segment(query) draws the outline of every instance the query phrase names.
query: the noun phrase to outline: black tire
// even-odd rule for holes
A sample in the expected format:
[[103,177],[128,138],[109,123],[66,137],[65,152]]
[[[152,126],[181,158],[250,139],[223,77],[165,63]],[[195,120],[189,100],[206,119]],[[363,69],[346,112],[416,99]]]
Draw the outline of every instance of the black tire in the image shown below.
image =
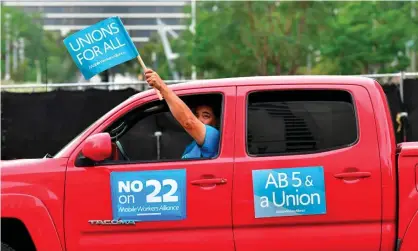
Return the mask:
[[1,251],[14,251],[16,250],[10,247],[10,246],[5,243],[1,242]]

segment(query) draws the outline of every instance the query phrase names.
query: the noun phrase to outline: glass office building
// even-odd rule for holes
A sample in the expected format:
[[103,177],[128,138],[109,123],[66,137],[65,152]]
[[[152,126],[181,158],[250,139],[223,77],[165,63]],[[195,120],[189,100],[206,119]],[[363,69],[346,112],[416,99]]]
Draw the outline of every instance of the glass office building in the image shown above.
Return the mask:
[[51,1],[53,0],[33,1],[2,0],[4,5],[9,6],[21,7],[28,12],[39,12],[43,14],[43,24],[45,30],[59,31],[64,35],[79,30],[111,16],[119,16],[122,20],[132,39],[139,46],[145,42],[149,41],[150,36],[158,30],[157,19],[159,19],[170,29],[179,32],[188,28],[188,18],[190,18],[190,13],[185,13],[185,9],[186,5],[190,4],[190,0],[182,1],[141,0],[131,1],[109,1],[111,0],[89,1],[76,0],[68,1]]

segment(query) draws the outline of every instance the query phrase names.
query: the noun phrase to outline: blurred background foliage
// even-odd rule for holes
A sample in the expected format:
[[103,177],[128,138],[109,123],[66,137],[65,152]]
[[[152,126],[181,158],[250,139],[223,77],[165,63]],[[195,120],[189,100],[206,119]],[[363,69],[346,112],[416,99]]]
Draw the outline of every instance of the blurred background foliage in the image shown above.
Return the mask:
[[[5,69],[6,33],[5,24],[6,14],[10,15],[9,29],[10,31],[10,40],[15,41],[19,38],[23,38],[25,46],[24,49],[24,61],[19,63],[17,70],[11,72],[12,78],[17,82],[27,81],[28,82],[35,82],[37,79],[37,70],[41,73],[41,82],[59,82],[76,81],[76,74],[77,68],[64,46],[62,42],[63,38],[59,33],[50,32],[42,29],[42,19],[40,14],[34,14],[30,15],[14,7],[3,6],[1,12],[1,66],[2,80]],[[13,61],[13,53],[11,53],[11,61]]]
[[[264,75],[325,74],[362,74],[407,71],[412,61],[406,50],[418,50],[418,16],[410,14],[413,6],[418,11],[418,1],[366,1],[350,2],[306,1],[285,2],[277,1],[197,1],[197,20],[195,33],[188,30],[182,32],[178,38],[169,40],[174,52],[180,55],[175,61],[176,70],[185,78],[189,80],[192,73],[192,65],[196,66],[197,78],[211,78]],[[25,41],[25,60],[13,74],[21,81],[36,81],[37,71],[41,70],[44,83],[46,75],[49,82],[66,82],[77,81],[78,70],[64,47],[61,34],[43,31],[40,16],[30,15],[12,7],[3,7],[1,15],[2,73],[4,73],[5,45],[4,23],[5,14],[10,13],[13,32],[12,36],[24,37]],[[149,41],[138,49],[147,66],[156,69],[164,79],[172,79],[161,41],[157,33]],[[140,74],[141,70],[137,62],[133,60],[111,70],[115,72],[128,72],[135,75]],[[156,65],[152,59],[152,53],[156,53]],[[412,48],[406,48],[412,41],[416,41]],[[189,5],[184,12],[191,12]]]

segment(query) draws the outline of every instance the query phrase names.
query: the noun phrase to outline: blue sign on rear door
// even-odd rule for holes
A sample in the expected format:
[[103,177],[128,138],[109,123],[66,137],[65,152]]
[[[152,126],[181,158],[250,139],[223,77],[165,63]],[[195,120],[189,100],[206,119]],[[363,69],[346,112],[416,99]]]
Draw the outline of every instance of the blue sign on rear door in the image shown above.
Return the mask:
[[254,202],[255,218],[291,216],[307,215],[326,214],[326,200],[323,167],[302,167],[300,168],[285,168],[275,169],[253,170],[252,176],[253,180]]

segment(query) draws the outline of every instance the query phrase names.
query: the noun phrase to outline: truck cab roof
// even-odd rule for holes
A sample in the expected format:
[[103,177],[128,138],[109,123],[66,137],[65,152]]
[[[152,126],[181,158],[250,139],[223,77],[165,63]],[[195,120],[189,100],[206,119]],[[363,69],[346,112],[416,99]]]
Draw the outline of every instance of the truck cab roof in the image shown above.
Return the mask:
[[[198,89],[208,87],[214,87],[243,86],[270,85],[315,85],[320,84],[343,85],[357,85],[374,87],[372,86],[380,85],[372,78],[368,77],[335,75],[294,75],[290,76],[266,76],[244,77],[222,78],[215,79],[193,80],[175,84],[169,84],[168,86],[174,91],[190,89]],[[137,98],[147,96],[156,91],[150,89],[136,94],[130,98]]]
[[172,88],[181,88],[187,85],[187,87],[206,87],[229,86],[257,85],[276,84],[345,84],[368,85],[375,85],[375,80],[371,78],[367,77],[354,76],[320,75],[293,75],[291,76],[267,76],[245,77],[223,78],[217,79],[199,80],[195,80],[177,84],[171,84]]

